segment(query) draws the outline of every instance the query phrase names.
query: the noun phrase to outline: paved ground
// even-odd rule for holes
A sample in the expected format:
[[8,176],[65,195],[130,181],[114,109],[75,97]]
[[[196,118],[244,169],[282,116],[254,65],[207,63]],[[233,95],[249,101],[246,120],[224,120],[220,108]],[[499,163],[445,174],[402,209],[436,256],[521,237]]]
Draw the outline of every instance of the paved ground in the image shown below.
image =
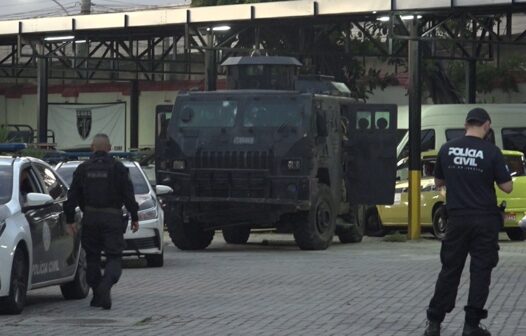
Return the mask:
[[[425,321],[425,311],[439,267],[439,243],[428,238],[418,242],[390,243],[378,238],[367,238],[360,244],[343,245],[336,243],[327,251],[306,252],[298,250],[290,235],[257,234],[252,236],[247,246],[227,246],[218,235],[210,248],[201,252],[181,252],[168,243],[165,258],[165,267],[158,269],[148,269],[139,261],[128,262],[121,281],[113,291],[114,307],[110,312],[88,307],[89,300],[63,302],[58,287],[37,290],[29,293],[29,304],[21,316],[0,316],[0,335],[254,335],[397,335],[421,335]],[[503,239],[501,246],[501,261],[495,272],[490,299],[490,316],[486,323],[493,334],[505,336],[526,335],[526,243],[512,243]],[[462,308],[466,301],[467,277],[464,275],[459,295],[458,306],[445,322],[443,335],[460,335],[463,318]]]

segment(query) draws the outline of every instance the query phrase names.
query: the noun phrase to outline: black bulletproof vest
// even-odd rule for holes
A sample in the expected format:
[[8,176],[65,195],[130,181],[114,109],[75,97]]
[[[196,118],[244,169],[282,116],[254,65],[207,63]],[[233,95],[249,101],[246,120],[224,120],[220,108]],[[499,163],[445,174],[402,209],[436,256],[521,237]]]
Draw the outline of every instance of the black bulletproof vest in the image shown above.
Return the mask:
[[117,199],[117,194],[114,181],[115,177],[115,161],[112,157],[106,156],[91,158],[86,164],[83,188],[84,200],[86,205],[99,208],[110,207],[116,203]]

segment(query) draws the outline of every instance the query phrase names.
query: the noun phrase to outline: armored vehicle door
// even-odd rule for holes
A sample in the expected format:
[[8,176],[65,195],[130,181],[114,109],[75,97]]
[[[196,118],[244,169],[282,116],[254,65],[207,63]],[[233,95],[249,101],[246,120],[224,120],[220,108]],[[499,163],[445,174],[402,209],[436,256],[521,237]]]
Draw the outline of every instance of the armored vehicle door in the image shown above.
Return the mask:
[[390,104],[349,104],[341,105],[341,113],[343,134],[343,146],[344,172],[348,201],[352,204],[392,204],[394,199],[396,175],[397,117],[397,106]]

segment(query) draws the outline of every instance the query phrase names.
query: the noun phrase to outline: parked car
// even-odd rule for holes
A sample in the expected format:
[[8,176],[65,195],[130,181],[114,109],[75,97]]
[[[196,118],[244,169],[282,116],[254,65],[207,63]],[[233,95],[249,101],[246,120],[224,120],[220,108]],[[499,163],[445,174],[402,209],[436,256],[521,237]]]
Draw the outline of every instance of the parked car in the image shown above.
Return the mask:
[[[514,186],[512,193],[506,194],[496,187],[498,205],[505,201],[506,207],[504,225],[503,229],[511,240],[523,241],[525,237],[523,230],[519,228],[518,223],[526,214],[526,177],[523,152],[503,150],[504,157],[512,175]],[[385,205],[370,209],[366,215],[366,219],[369,228],[377,228],[378,232],[390,230],[403,230],[407,228],[408,218],[408,161],[407,157],[399,162],[395,193],[395,199],[393,205]],[[434,182],[433,172],[436,161],[437,151],[427,151],[422,154],[421,203],[421,225],[423,230],[432,232],[437,238],[444,238],[446,226],[439,215],[438,211],[441,205],[445,203],[446,195],[445,191],[436,189]]]
[[[164,212],[158,199],[157,195],[167,194],[172,192],[172,188],[165,186],[157,185],[154,190],[144,172],[138,163],[133,161],[121,161],[129,170],[134,189],[136,201],[139,205],[139,230],[134,233],[131,230],[129,221],[128,227],[124,235],[125,243],[124,256],[145,256],[148,267],[159,267],[163,266],[164,246],[163,242],[164,224]],[[74,171],[83,161],[66,161],[58,164],[55,168],[56,170],[68,184],[72,182]]]
[[[21,313],[25,305],[27,290],[58,284],[65,299],[82,299],[88,295],[89,287],[86,281],[86,267],[85,254],[81,248],[79,235],[72,236],[67,233],[65,215],[63,211],[63,204],[67,197],[67,185],[47,163],[37,159],[21,157],[0,157],[0,311],[13,314]],[[74,218],[80,228],[81,214],[79,210]]]

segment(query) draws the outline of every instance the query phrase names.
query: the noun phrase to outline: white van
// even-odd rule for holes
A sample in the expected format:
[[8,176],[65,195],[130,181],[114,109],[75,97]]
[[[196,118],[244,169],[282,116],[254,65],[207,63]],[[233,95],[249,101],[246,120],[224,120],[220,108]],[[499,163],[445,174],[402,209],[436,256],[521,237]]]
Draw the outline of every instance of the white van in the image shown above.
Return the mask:
[[[526,104],[445,104],[443,105],[422,105],[421,122],[421,151],[437,150],[446,142],[464,134],[464,124],[467,113],[472,109],[476,107],[484,108],[490,114],[492,121],[492,128],[494,132],[494,143],[500,148],[506,150],[515,150],[520,151],[526,154]],[[397,150],[397,155],[399,160],[408,156],[409,144],[408,146],[409,135],[407,132],[398,145]],[[408,117],[408,106],[399,106],[399,123],[398,128],[402,129],[406,128],[409,122]]]

